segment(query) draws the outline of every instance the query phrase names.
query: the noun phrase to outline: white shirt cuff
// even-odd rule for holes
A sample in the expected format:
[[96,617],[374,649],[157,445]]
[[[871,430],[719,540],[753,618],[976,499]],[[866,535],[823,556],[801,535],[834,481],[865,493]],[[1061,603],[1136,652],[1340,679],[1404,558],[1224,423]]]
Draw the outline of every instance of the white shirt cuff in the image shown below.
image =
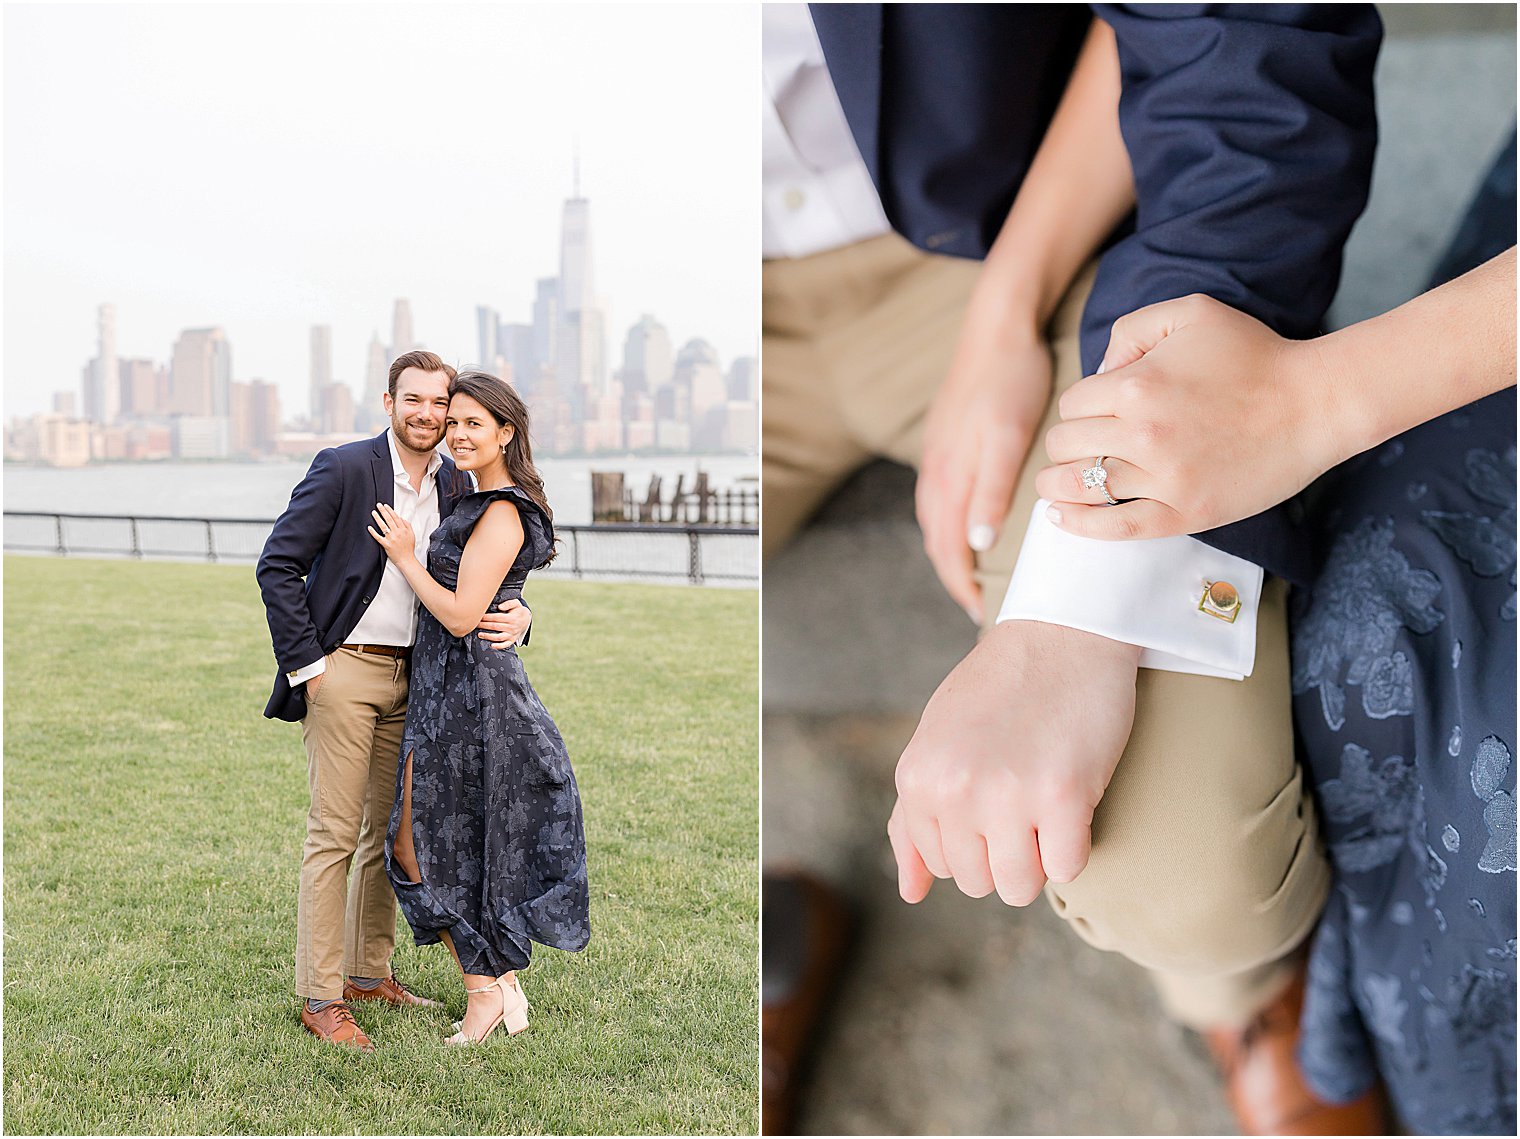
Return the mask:
[[292,688],[308,680],[325,672],[326,664],[324,657],[291,673],[287,673],[287,678]]
[[[1079,629],[1140,647],[1139,667],[1242,680],[1254,669],[1257,616],[1263,579],[1262,567],[1187,536],[1131,541],[1105,541],[1071,535],[1048,521],[1048,500],[1037,501],[998,620],[1034,620]],[[1234,586],[1242,602],[1233,623],[1199,610],[1207,582],[1224,581]]]

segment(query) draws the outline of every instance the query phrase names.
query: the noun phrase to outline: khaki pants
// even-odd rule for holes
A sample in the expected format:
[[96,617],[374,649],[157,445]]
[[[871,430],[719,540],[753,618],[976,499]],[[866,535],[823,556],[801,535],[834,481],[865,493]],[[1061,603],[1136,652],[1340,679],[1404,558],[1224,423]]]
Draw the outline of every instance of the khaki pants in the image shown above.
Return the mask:
[[388,977],[396,936],[396,900],[384,868],[384,841],[394,801],[408,691],[408,665],[402,660],[340,648],[326,659],[326,672],[303,722],[311,798],[302,862],[297,922],[296,991],[303,997],[320,1000],[341,999],[345,976]]
[[[1269,578],[1259,607],[1256,669],[1244,683],[1144,669],[1138,673],[1136,722],[1128,746],[1094,818],[1091,861],[1074,883],[1046,887],[1048,900],[1085,941],[1126,956],[1153,971],[1170,1013],[1197,1028],[1246,1021],[1287,979],[1286,957],[1307,937],[1328,895],[1329,875],[1314,816],[1292,748],[1284,584]],[[917,466],[929,403],[947,370],[980,264],[923,253],[893,234],[808,258],[765,263],[763,283],[763,544],[767,553],[778,549],[836,487],[864,461],[879,455]],[[1057,417],[1055,396],[1081,376],[1077,328],[1093,275],[1090,268],[1073,288],[1050,326],[1056,386],[997,545],[977,560],[989,622],[995,619],[1035,500],[1034,475],[1046,462],[1041,438]]]

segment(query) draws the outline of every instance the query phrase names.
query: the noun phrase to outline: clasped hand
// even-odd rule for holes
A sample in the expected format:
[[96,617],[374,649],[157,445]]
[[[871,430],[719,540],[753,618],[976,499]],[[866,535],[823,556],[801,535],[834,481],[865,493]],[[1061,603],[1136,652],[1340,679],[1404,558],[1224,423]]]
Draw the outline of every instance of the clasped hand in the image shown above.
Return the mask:
[[934,878],[952,878],[964,893],[979,898],[995,890],[1005,903],[1022,907],[1037,898],[1046,881],[1070,882],[1087,866],[1093,813],[1109,783],[1133,725],[1138,648],[1077,630],[1038,622],[1009,621],[989,632],[937,689],[896,769],[898,799],[888,824],[903,899],[917,903],[927,894]]
[[[1099,539],[1139,539],[1198,533],[1260,513],[1297,493],[1342,458],[1324,393],[1333,386],[1318,362],[1315,343],[1284,340],[1257,321],[1210,298],[1197,295],[1145,307],[1117,321],[1099,373],[1073,384],[1059,399],[1060,422],[1046,433],[1046,451],[1054,464],[1037,474],[1036,491],[1053,503],[1050,519],[1067,532]],[[1107,489],[1121,505],[1107,506],[1102,489],[1083,485],[1082,473],[1101,456],[1108,475]]]

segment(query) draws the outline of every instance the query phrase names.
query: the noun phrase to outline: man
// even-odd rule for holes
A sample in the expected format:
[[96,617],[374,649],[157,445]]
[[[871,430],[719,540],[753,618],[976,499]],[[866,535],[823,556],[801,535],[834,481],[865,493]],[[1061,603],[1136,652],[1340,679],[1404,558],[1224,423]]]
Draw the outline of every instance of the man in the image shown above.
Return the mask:
[[[301,1023],[321,1040],[372,1052],[373,1044],[355,1021],[347,1001],[372,999],[403,1006],[435,1005],[405,989],[389,967],[396,936],[396,901],[384,867],[384,841],[394,801],[408,691],[408,659],[417,629],[417,598],[368,532],[373,508],[383,501],[407,519],[415,531],[418,555],[425,560],[430,535],[460,494],[455,466],[436,449],[443,437],[453,369],[433,353],[417,349],[392,361],[383,406],[391,425],[378,437],[319,452],[266,541],[256,570],[280,671],[264,716],[302,722],[311,795],[303,854],[297,923],[296,990],[303,999]],[[484,619],[479,635],[501,650],[525,638],[532,614],[520,602],[508,601]]]
[[[976,621],[1001,620],[936,693],[898,767],[899,806],[890,827],[904,898],[920,899],[935,876],[1021,906],[1043,891],[1083,939],[1152,968],[1171,1012],[1217,1038],[1244,1128],[1255,1131],[1288,1127],[1307,1110],[1331,1133],[1366,1122],[1323,1117],[1324,1104],[1303,1103],[1291,1072],[1260,1072],[1281,1041],[1247,1027],[1277,999],[1293,999],[1294,954],[1322,904],[1328,879],[1293,756],[1288,712],[1283,585],[1261,571],[1302,578],[1308,551],[1280,510],[1197,539],[1124,552],[1063,536],[1036,506],[1027,448],[1056,418],[1049,387],[1052,353],[1057,391],[1098,366],[1114,319],[1151,301],[1197,292],[1219,297],[1295,337],[1313,334],[1335,287],[1341,245],[1366,199],[1375,133],[1370,82],[1380,31],[1371,9],[1345,6],[1094,6],[1103,28],[1082,5],[857,5],[766,6],[765,547],[773,551],[860,462],[879,454],[920,467],[919,514],[935,571]],[[937,425],[935,386],[950,372],[958,335],[987,310],[984,272],[1025,202],[1019,197],[1071,77],[1105,36],[1117,58],[1108,115],[1137,206],[1127,223],[1119,210],[1093,238],[1109,242],[1095,273],[1079,258],[1048,274],[1026,323],[1034,338],[1003,337],[993,357],[1029,357],[1023,374],[992,374],[957,436]],[[1060,262],[1045,250],[1114,180],[1094,179],[1023,243],[1025,260]],[[1206,579],[1233,583],[1228,614],[1203,608]],[[983,590],[1006,586],[1014,578],[1001,612],[984,606]],[[1037,393],[1037,407],[1010,406],[1012,391]],[[767,946],[783,926],[766,913]],[[818,989],[797,969],[797,993]]]

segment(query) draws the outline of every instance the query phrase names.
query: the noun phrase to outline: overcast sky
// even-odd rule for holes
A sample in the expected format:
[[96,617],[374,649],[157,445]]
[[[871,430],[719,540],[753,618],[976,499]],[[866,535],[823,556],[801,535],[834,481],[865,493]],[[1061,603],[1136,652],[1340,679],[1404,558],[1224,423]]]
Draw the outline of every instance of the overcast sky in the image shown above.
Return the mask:
[[234,378],[278,380],[287,415],[305,407],[311,324],[332,325],[335,378],[360,386],[370,333],[389,343],[393,300],[410,298],[417,339],[452,360],[475,362],[475,305],[492,305],[508,320],[527,320],[535,279],[557,274],[560,205],[571,189],[572,152],[579,139],[582,191],[591,203],[597,287],[609,306],[609,362],[619,362],[625,329],[645,311],[664,322],[677,343],[702,335],[728,360],[758,351],[759,278],[758,7],[749,5],[372,4],[6,5],[4,12],[4,410],[7,417],[49,409],[53,390],[78,390],[81,367],[96,353],[95,306],[116,304],[118,354],[167,361],[179,329],[221,324],[232,342]]

